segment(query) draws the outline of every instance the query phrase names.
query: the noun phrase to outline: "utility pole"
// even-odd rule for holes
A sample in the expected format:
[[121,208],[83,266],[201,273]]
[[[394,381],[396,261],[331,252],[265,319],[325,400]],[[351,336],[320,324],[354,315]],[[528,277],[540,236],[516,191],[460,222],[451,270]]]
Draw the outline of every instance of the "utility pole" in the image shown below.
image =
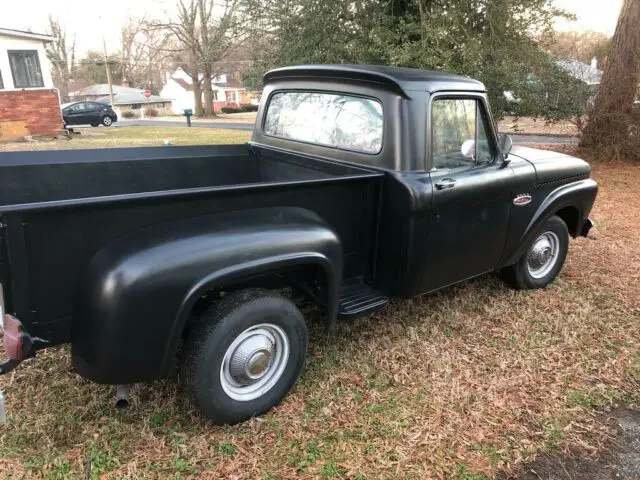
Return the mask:
[[113,108],[114,106],[113,89],[110,68],[107,53],[105,37],[103,35],[103,44],[104,58],[107,78],[108,82],[109,90],[110,103]]

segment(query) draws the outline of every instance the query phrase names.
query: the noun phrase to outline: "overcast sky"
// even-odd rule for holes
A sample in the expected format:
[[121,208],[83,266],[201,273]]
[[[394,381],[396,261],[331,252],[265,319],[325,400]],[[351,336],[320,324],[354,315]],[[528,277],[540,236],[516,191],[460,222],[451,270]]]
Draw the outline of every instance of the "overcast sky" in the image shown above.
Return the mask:
[[[67,30],[70,36],[75,35],[78,55],[83,55],[88,49],[102,49],[102,34],[106,37],[108,51],[118,51],[120,27],[129,16],[156,18],[166,18],[175,12],[176,0],[111,0],[100,2],[93,0],[0,0],[0,28],[29,29],[36,32],[44,32],[47,27],[47,17],[52,13]],[[562,30],[593,30],[613,35],[622,0],[555,0],[558,6],[576,14],[579,20],[569,23],[561,22],[556,26]]]

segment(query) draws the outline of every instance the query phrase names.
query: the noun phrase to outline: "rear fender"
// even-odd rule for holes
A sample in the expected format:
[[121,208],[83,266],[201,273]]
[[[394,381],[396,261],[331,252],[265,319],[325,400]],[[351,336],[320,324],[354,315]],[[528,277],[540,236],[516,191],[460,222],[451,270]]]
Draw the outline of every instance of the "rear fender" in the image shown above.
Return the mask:
[[131,383],[156,379],[169,372],[186,321],[194,305],[207,291],[245,278],[287,267],[312,264],[322,267],[326,277],[329,323],[337,316],[338,293],[342,274],[342,249],[337,236],[316,213],[300,208],[265,208],[198,217],[152,226],[117,239],[104,247],[92,259],[77,297],[72,326],[72,352],[74,366],[80,375],[100,383]]
[[533,215],[521,237],[517,248],[506,256],[506,260],[500,264],[511,265],[517,261],[538,232],[539,227],[549,218],[567,207],[577,209],[577,225],[567,225],[570,232],[583,232],[582,227],[590,212],[596,197],[598,187],[596,182],[591,179],[585,179],[560,186],[551,192],[543,201]]

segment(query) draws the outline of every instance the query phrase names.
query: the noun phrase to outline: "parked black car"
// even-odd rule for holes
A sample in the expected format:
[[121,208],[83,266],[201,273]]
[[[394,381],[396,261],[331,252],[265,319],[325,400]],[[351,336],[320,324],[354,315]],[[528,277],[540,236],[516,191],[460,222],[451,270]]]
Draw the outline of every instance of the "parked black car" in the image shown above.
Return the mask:
[[111,126],[118,119],[117,115],[110,105],[105,104],[98,102],[86,101],[63,104],[62,109],[63,119],[65,126],[72,125],[84,125],[88,124],[96,128],[101,124],[107,127]]
[[188,396],[213,423],[233,424],[263,413],[281,400],[295,383],[303,367],[308,345],[307,324],[294,299],[307,298],[324,310],[328,330],[338,322],[384,307],[392,296],[411,298],[484,273],[498,270],[514,289],[545,288],[562,270],[571,237],[586,236],[592,226],[589,215],[598,190],[587,163],[569,155],[512,145],[509,136],[497,137],[484,84],[465,77],[435,72],[376,66],[314,65],[279,69],[266,74],[265,85],[251,141],[247,144],[4,153],[0,171],[0,284],[0,308],[7,362],[0,364],[1,375],[44,348],[70,342],[74,369],[83,377],[101,383],[122,386],[165,377],[179,360]]

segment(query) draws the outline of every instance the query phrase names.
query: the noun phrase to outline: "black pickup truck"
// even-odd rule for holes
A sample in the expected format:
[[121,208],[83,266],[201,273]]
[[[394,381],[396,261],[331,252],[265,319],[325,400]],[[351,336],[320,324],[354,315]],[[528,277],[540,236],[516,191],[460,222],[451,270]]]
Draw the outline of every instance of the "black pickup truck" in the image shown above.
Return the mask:
[[9,358],[0,368],[5,374],[40,349],[70,342],[74,370],[94,382],[124,386],[165,377],[180,358],[186,391],[207,418],[217,424],[234,424],[266,411],[282,399],[298,379],[307,352],[307,326],[293,298],[306,297],[324,309],[327,329],[335,327],[337,320],[365,314],[386,306],[391,295],[411,298],[491,271],[501,271],[506,282],[519,289],[545,288],[560,272],[567,254],[569,237],[586,236],[592,224],[588,217],[598,190],[585,161],[558,153],[511,146],[511,138],[497,136],[483,84],[465,77],[428,71],[374,66],[312,65],[276,69],[265,74],[265,87],[251,141],[243,145],[190,146],[9,153],[0,154],[0,274],[5,353]]

